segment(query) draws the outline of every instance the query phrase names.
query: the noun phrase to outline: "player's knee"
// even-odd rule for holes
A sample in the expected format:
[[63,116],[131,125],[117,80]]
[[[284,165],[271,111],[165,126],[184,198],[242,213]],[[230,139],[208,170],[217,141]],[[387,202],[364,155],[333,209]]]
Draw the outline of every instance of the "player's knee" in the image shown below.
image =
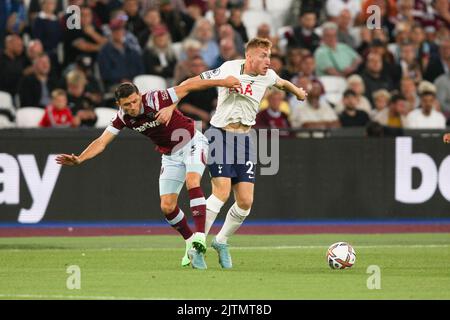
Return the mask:
[[251,209],[253,202],[253,197],[251,196],[246,196],[238,199],[236,199],[236,202],[240,209],[247,210]]
[[165,199],[161,199],[161,204],[160,204],[162,212],[166,215],[170,214],[171,213],[175,210],[177,203],[174,201],[169,200]]
[[226,202],[228,199],[230,195],[230,190],[223,188],[217,188],[213,190],[213,194],[220,200],[223,202]]
[[186,188],[189,190],[200,186],[200,184],[201,176],[198,174],[187,174],[186,177]]

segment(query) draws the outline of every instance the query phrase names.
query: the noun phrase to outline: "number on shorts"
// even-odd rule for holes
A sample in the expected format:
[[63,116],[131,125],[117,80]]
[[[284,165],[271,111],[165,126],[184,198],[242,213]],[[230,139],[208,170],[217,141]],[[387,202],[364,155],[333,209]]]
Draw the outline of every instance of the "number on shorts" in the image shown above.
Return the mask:
[[249,175],[249,178],[253,178],[255,173],[254,173],[253,169],[254,165],[254,163],[250,161],[247,161],[246,164],[246,166],[249,166],[249,168],[246,173]]

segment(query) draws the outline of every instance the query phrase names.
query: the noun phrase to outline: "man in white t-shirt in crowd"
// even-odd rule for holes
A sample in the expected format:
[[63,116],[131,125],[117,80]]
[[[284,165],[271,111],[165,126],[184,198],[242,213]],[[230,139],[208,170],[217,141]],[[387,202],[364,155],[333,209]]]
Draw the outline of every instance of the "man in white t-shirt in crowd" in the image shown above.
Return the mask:
[[420,107],[408,113],[406,120],[406,128],[411,129],[445,129],[446,125],[446,119],[442,112],[435,110],[436,99],[436,95],[435,91],[427,89],[421,92],[420,95]]
[[340,123],[336,113],[333,109],[322,96],[322,88],[318,82],[311,82],[311,89],[308,93],[307,99],[304,106],[294,109],[291,116],[291,124],[293,128],[301,128],[324,129],[340,127]]

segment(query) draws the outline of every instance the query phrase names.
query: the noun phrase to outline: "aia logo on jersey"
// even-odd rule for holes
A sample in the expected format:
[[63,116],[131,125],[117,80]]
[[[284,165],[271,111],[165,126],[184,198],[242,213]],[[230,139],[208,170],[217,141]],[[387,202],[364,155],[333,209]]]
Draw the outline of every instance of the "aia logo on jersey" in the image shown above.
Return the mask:
[[239,94],[252,96],[253,94],[252,87],[252,83],[253,85],[254,81],[251,81],[250,83],[245,86],[245,89],[242,84],[241,82],[240,87],[241,88],[229,88],[229,93],[239,93]]

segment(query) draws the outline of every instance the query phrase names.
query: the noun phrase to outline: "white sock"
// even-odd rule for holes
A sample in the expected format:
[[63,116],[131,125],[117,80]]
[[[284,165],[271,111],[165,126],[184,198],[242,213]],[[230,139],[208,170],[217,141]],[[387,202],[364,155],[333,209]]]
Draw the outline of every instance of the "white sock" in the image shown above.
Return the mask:
[[205,230],[205,234],[206,236],[209,232],[217,216],[224,204],[224,202],[222,201],[213,194],[211,194],[211,195],[207,200],[206,202],[207,206],[206,211]]
[[196,234],[194,233],[187,239],[185,239],[186,244],[191,244],[194,236]]
[[236,232],[250,212],[251,209],[246,210],[239,208],[236,202],[235,202],[228,212],[226,217],[225,222],[220,231],[216,236],[216,241],[220,243],[227,244],[228,238]]

